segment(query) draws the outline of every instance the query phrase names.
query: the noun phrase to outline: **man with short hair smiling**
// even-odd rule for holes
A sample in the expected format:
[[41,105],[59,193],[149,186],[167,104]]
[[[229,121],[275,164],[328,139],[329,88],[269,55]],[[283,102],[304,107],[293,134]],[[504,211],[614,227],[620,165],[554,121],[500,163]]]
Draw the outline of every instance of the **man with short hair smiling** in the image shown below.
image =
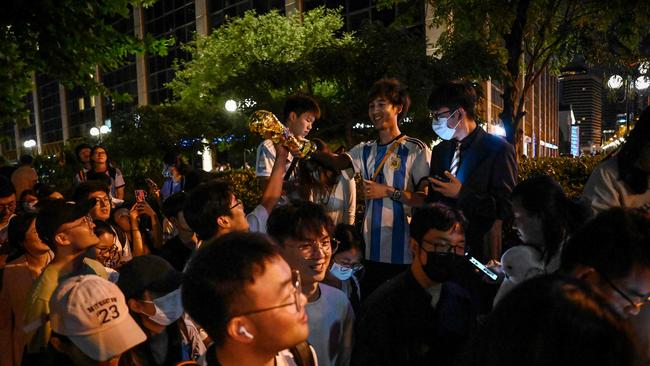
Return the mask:
[[183,304],[188,314],[205,329],[214,342],[215,347],[208,350],[207,359],[209,365],[233,366],[237,365],[262,366],[316,365],[314,352],[305,342],[309,332],[305,307],[306,300],[300,289],[300,275],[293,272],[268,237],[260,234],[237,232],[224,235],[204,244],[190,261],[183,278],[182,289]]
[[336,250],[336,243],[330,235],[333,230],[331,218],[326,214],[322,206],[308,201],[293,201],[275,209],[270,216],[268,222],[268,232],[280,245],[282,255],[293,269],[300,271],[302,283],[302,292],[307,296],[308,302],[306,307],[309,318],[310,335],[308,339],[315,349],[321,365],[348,365],[350,361],[354,316],[353,310],[347,296],[340,290],[322,283],[327,272],[332,255]]
[[51,331],[48,317],[50,312],[49,301],[57,285],[68,277],[86,274],[96,274],[106,279],[108,275],[102,264],[85,256],[88,249],[98,244],[99,240],[93,231],[94,225],[88,213],[95,203],[93,199],[83,204],[67,203],[61,200],[49,202],[41,208],[35,222],[37,232],[42,241],[54,251],[55,257],[44,270],[34,284],[30,293],[25,318],[25,329],[27,349],[26,363],[30,364],[29,360],[34,360],[28,356],[37,356],[46,350]]
[[[189,226],[197,235],[200,240],[206,240],[232,232],[243,231],[266,232],[266,224],[269,214],[279,200],[282,190],[282,181],[286,167],[279,159],[278,163],[274,163],[268,186],[264,190],[261,202],[252,212],[246,215],[242,201],[235,196],[230,184],[221,180],[214,180],[202,183],[189,192],[187,199],[183,208],[183,216]],[[284,146],[277,144],[276,149],[278,157],[285,158],[290,154]]]
[[416,211],[410,224],[410,248],[414,259],[409,269],[378,288],[363,305],[360,318],[357,324],[353,361],[354,365],[455,365],[459,353],[470,336],[470,332],[474,325],[475,313],[470,294],[460,283],[465,283],[464,266],[465,236],[464,232],[465,220],[460,211],[439,204],[421,208]]

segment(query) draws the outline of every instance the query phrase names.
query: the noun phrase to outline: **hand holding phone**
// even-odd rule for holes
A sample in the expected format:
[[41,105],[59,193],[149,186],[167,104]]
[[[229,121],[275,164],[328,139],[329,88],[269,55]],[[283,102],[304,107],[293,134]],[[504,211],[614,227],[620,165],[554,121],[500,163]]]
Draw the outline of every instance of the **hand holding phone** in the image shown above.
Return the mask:
[[475,258],[468,254],[466,254],[466,256],[470,263],[493,281],[497,281],[498,277],[498,275],[483,264]]
[[135,198],[136,202],[142,202],[146,200],[146,194],[145,190],[137,189],[135,191]]

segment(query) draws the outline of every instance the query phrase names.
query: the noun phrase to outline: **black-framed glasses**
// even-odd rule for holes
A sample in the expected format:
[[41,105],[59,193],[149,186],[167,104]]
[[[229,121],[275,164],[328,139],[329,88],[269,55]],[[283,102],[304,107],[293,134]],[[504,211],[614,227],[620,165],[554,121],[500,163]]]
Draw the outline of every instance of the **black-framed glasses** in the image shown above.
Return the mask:
[[422,244],[427,244],[435,249],[431,251],[426,250],[423,245],[423,249],[428,252],[444,254],[454,254],[462,256],[465,254],[465,244],[459,245],[454,245],[447,243],[435,243],[424,240],[422,240]]
[[294,297],[292,302],[287,303],[265,308],[243,312],[231,316],[231,318],[242,316],[246,316],[260,313],[265,312],[284,307],[295,306],[296,313],[302,312],[303,306],[300,297],[302,293],[300,274],[298,270],[292,270],[292,276],[291,283],[294,290],[293,298]]
[[80,222],[76,224],[62,230],[59,230],[57,233],[72,229],[83,225],[86,224],[90,230],[91,229],[92,229],[91,223],[93,223],[93,220],[91,216],[87,215],[80,218],[81,220]]
[[304,258],[311,258],[317,250],[321,250],[324,254],[329,255],[335,253],[338,248],[338,241],[333,238],[329,238],[322,241],[305,241],[300,243],[297,247],[300,252]]
[[110,196],[106,196],[99,198],[100,197],[95,197],[96,202],[95,203],[96,205],[111,206],[111,200]]
[[451,109],[448,110],[440,113],[430,112],[429,116],[434,120],[438,121],[441,118],[446,114],[448,114],[447,118],[449,118],[458,111],[458,108],[457,108],[453,111],[453,113]]
[[228,208],[231,210],[238,206],[243,204],[243,203],[240,199],[236,199],[236,200],[235,204]]
[[631,307],[638,309],[650,302],[650,296],[644,295],[634,294],[632,295],[641,299],[639,302],[634,302],[631,297],[627,294],[620,288],[613,283],[609,278],[600,271],[597,270],[598,274],[603,278],[608,285],[624,299],[628,302]]

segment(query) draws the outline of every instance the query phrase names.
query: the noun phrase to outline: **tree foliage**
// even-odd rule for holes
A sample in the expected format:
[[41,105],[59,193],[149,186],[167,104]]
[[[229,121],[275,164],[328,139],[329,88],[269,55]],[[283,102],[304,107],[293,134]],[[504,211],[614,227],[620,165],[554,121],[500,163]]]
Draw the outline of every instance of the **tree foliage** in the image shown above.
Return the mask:
[[[452,61],[451,67],[458,66],[472,76],[472,70],[489,70],[492,77],[502,83],[504,92],[504,110],[501,115],[509,142],[515,142],[520,132],[520,125],[525,112],[524,105],[526,94],[545,68],[556,71],[577,56],[581,56],[593,64],[622,68],[634,66],[641,60],[650,56],[650,2],[642,0],[614,0],[610,1],[588,0],[437,0],[428,2],[433,8],[435,26],[445,28],[436,46],[439,57]],[[380,1],[385,5],[397,2],[395,0]]]
[[44,74],[71,89],[76,86],[82,86],[92,94],[100,92],[111,93],[94,79],[96,65],[103,71],[110,71],[122,65],[129,55],[146,52],[153,54],[165,54],[167,46],[173,44],[173,40],[155,40],[150,36],[142,40],[136,39],[134,35],[126,34],[115,28],[114,24],[121,19],[131,22],[130,12],[131,6],[149,6],[156,0],[92,0],[88,1],[68,0],[59,1],[27,0],[7,0],[0,5],[0,96],[0,123],[13,123],[15,118],[21,120],[26,114],[24,97],[30,91],[32,74]]
[[[364,132],[352,134],[352,127],[357,123],[367,121],[367,90],[374,81],[382,77],[397,77],[408,85],[417,107],[412,116],[423,120],[427,114],[425,103],[435,73],[433,60],[426,56],[423,34],[385,27],[378,24],[369,24],[357,33],[342,32],[343,20],[339,10],[317,8],[303,14],[302,20],[299,16],[284,16],[276,12],[259,15],[252,11],[222,26],[206,37],[199,37],[186,48],[192,54],[191,61],[179,66],[175,79],[168,85],[174,92],[177,104],[200,109],[210,106],[222,107],[228,98],[240,101],[240,109],[231,118],[239,120],[238,126],[242,126],[248,114],[254,110],[264,108],[275,112],[281,118],[280,112],[286,96],[298,92],[315,95],[319,100],[324,113],[312,135],[345,142],[348,146],[364,136]],[[422,124],[412,123],[407,128],[417,128]]]

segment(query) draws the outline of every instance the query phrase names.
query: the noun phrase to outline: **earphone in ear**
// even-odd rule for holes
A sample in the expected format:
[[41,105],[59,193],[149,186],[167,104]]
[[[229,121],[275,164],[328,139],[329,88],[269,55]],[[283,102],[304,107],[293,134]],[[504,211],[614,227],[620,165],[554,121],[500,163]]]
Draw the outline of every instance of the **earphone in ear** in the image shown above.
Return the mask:
[[252,339],[254,339],[254,336],[250,333],[249,333],[245,327],[243,325],[239,327],[238,331],[239,333],[247,338]]

